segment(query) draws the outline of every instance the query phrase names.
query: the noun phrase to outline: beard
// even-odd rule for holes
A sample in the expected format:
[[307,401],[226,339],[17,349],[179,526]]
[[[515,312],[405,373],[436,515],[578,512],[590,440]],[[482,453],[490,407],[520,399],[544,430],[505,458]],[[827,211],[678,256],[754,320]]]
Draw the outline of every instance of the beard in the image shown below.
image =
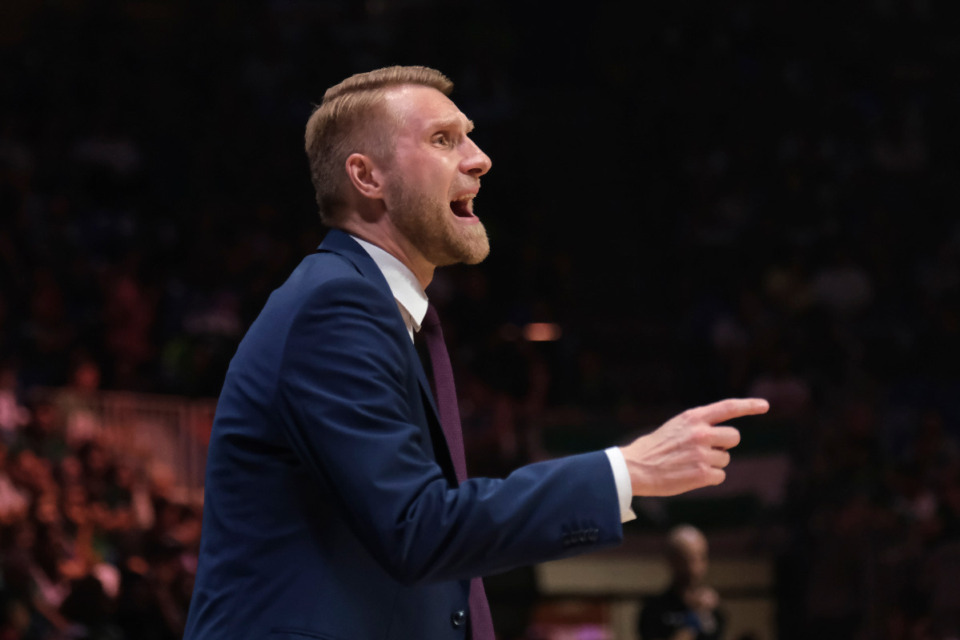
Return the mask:
[[488,235],[481,221],[470,224],[458,224],[449,202],[432,199],[420,193],[412,193],[396,186],[391,198],[393,205],[391,212],[394,225],[429,262],[436,266],[445,266],[458,263],[477,264],[486,258],[490,251]]

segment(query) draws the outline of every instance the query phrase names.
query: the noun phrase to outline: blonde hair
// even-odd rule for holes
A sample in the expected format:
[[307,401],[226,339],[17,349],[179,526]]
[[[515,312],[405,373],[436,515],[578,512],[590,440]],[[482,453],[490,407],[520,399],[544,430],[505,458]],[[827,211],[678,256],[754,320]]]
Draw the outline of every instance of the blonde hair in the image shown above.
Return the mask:
[[403,85],[421,85],[434,88],[446,95],[452,91],[453,83],[439,71],[421,66],[392,66],[354,75],[327,90],[321,103],[315,108],[306,125],[305,146],[321,221],[328,224],[335,220],[338,210],[343,206],[347,179],[344,165],[348,156],[356,152],[369,154],[379,160],[387,160],[392,156],[391,123],[384,108],[384,94],[388,88]]

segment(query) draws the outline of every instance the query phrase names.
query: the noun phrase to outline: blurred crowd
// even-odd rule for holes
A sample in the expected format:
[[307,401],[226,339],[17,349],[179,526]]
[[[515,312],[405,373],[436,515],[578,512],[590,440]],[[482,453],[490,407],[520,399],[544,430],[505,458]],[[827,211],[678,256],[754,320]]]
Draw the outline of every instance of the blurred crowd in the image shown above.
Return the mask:
[[201,525],[199,507],[177,500],[171,476],[160,472],[147,461],[111,446],[103,437],[69,428],[69,418],[79,412],[79,387],[66,389],[23,407],[9,386],[0,384],[0,400],[5,408],[0,451],[0,636],[3,640],[80,639],[120,640],[126,638],[175,640],[181,637],[192,590]]
[[773,407],[768,420],[744,433],[787,454],[790,480],[783,500],[741,524],[754,549],[777,555],[780,638],[939,640],[960,633],[960,227],[960,128],[955,122],[960,39],[937,0],[865,0],[858,2],[699,2],[644,5],[642,20],[625,20],[630,3],[599,2],[571,13],[524,2],[444,3],[435,0],[219,2],[22,0],[0,6],[0,551],[2,559],[0,638],[176,638],[187,600],[199,520],[193,507],[174,503],[147,471],[93,440],[60,432],[64,408],[31,399],[37,387],[76,388],[95,369],[95,387],[215,397],[234,347],[270,292],[320,239],[302,147],[303,124],[325,88],[353,72],[393,63],[433,65],[454,78],[456,103],[477,123],[476,139],[495,161],[476,205],[491,234],[493,254],[482,267],[442,269],[430,291],[449,329],[473,473],[501,474],[528,460],[627,438],[677,409],[731,395],[763,395]]

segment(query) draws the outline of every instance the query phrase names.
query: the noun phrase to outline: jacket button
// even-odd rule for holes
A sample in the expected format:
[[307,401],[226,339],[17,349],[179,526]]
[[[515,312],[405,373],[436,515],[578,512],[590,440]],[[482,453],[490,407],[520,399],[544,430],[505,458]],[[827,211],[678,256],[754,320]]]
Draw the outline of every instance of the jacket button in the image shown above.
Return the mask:
[[451,616],[451,623],[454,628],[460,628],[464,626],[466,622],[466,612],[463,610],[456,610]]

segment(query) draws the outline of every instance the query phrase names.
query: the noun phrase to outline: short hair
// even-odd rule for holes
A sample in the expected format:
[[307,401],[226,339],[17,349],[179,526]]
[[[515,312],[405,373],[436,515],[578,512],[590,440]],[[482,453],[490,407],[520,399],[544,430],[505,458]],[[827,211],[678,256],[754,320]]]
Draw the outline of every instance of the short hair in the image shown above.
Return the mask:
[[392,157],[393,147],[390,130],[385,127],[387,114],[384,109],[384,95],[388,88],[404,85],[420,85],[434,88],[449,96],[454,84],[439,71],[424,66],[393,66],[353,75],[327,90],[320,104],[315,108],[306,125],[305,146],[321,221],[327,224],[333,221],[345,202],[346,176],[345,163],[350,154],[357,152],[367,153],[382,161]]

